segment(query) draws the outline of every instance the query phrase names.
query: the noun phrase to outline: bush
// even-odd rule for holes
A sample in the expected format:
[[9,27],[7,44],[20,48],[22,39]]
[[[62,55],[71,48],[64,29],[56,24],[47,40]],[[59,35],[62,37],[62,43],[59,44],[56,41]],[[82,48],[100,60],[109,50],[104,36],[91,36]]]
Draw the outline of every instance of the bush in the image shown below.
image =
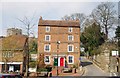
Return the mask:
[[74,64],[73,67],[74,68],[78,68],[78,66]]
[[50,66],[46,66],[47,71],[50,72],[52,71],[52,67]]
[[36,63],[37,62],[33,61],[29,63],[29,65],[31,68],[35,68],[36,67]]
[[46,73],[47,69],[45,68],[41,68],[37,69],[37,72],[41,72],[45,71]]

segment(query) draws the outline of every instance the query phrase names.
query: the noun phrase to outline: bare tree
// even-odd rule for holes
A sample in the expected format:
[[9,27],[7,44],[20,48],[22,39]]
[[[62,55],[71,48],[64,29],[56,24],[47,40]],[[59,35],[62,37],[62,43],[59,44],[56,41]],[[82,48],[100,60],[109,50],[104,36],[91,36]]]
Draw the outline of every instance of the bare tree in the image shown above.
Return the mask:
[[26,31],[28,39],[27,42],[28,48],[28,52],[26,54],[27,59],[26,62],[27,60],[26,69],[26,77],[30,76],[29,75],[29,48],[30,50],[29,45],[29,40],[30,34],[34,34],[32,32],[33,27],[37,24],[34,22],[34,17],[35,19],[34,15],[33,17],[29,19],[29,18],[25,16],[23,19],[18,19],[24,26],[24,27],[27,32]]
[[84,27],[84,23],[86,19],[86,15],[82,13],[74,13],[70,15],[71,16],[65,15],[63,18],[62,16],[62,20],[80,20],[80,26],[82,31]]
[[98,7],[93,10],[91,15],[95,22],[99,24],[103,30],[103,31],[105,34],[105,38],[107,41],[108,37],[108,30],[111,29],[115,21],[115,16],[116,12],[114,7],[116,6],[112,4],[114,3],[108,2],[104,2],[106,3],[102,3],[97,6]]
[[61,18],[63,20],[71,20],[70,17],[71,16],[66,15]]

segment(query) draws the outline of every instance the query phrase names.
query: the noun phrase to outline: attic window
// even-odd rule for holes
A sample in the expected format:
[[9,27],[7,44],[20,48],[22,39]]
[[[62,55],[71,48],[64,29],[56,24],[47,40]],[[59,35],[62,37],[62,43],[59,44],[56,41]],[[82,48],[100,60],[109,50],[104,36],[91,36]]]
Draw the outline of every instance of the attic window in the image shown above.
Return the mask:
[[46,32],[50,32],[50,26],[46,26]]
[[72,26],[71,28],[70,26],[68,29],[68,32],[72,32],[73,30]]

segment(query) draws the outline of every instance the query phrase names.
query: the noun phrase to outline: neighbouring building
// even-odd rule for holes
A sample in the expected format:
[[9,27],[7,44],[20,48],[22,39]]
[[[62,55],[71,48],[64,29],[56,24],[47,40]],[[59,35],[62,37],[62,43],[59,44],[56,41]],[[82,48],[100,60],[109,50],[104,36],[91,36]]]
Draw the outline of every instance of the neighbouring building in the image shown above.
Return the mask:
[[8,71],[18,72],[18,71],[22,73],[23,72],[25,71],[26,59],[26,53],[28,49],[27,48],[27,40],[28,40],[26,36],[22,35],[13,35],[3,38],[0,39],[0,73],[3,72],[7,72],[5,71],[10,72]]
[[[80,64],[79,58],[80,56],[80,25],[79,20],[74,21],[72,20],[68,21],[62,20],[44,20],[43,21],[42,16],[39,21],[38,28],[38,51],[39,57],[42,55],[44,55],[44,63],[47,65],[57,66],[58,64],[58,66],[67,67],[79,66]],[[42,60],[40,59],[39,59],[37,60]]]
[[22,35],[22,30],[17,28],[10,28],[8,29],[7,30],[7,36],[14,35]]

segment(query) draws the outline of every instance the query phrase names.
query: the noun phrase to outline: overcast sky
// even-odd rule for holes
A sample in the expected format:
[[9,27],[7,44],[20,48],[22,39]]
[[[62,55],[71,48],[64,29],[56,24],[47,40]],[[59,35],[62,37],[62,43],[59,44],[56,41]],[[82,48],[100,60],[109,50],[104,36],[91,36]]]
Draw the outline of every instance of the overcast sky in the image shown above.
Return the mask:
[[[94,2],[96,0],[89,2],[86,1],[88,0],[84,0],[87,2],[78,2],[75,0],[75,2],[70,2],[72,1],[68,2],[67,0],[66,1],[60,0],[63,2],[56,2],[53,0],[49,1],[45,0],[45,2],[41,0],[40,1],[42,2],[40,2],[37,0],[36,1],[36,2],[32,0],[30,0],[26,2],[22,0],[19,2],[15,2],[19,0],[13,1],[15,0],[9,0],[13,2],[8,2],[8,0],[1,0],[2,2],[0,4],[0,18],[1,16],[0,21],[0,36],[2,35],[6,35],[6,29],[9,28],[15,27],[18,28],[24,29],[24,27],[21,22],[16,19],[20,18],[18,19],[23,19],[25,15],[26,16],[30,19],[34,16],[34,23],[36,23],[36,24],[33,29],[35,30],[33,31],[35,35],[36,36],[37,36],[37,32],[39,17],[41,16],[44,18],[42,19],[55,20],[60,20],[62,16],[69,15],[73,13],[83,13],[87,15],[89,15],[91,12],[102,0],[99,0],[99,2]],[[115,0],[110,0],[113,1]],[[34,2],[31,2],[32,1]]]

